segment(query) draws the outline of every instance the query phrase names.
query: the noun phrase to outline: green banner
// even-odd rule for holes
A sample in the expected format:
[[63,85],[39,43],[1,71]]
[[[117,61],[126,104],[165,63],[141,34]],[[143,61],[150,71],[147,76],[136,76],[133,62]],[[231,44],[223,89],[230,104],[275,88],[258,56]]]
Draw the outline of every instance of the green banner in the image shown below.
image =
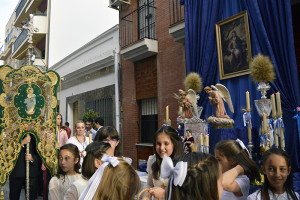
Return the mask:
[[52,71],[43,72],[35,66],[30,66],[26,65],[16,69],[6,65],[0,66],[0,186],[4,186],[18,159],[19,154],[21,150],[21,141],[25,134],[31,134],[36,140],[37,151],[52,175],[56,174],[58,161],[57,157],[56,122],[57,94],[57,89],[60,83],[60,77],[56,72]]

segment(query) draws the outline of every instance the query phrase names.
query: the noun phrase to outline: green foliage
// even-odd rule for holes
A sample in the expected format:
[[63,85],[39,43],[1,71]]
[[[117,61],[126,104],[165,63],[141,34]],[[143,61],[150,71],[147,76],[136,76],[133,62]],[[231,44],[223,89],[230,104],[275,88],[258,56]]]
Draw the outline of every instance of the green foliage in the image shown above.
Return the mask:
[[89,111],[85,113],[84,114],[82,120],[82,121],[86,122],[86,120],[90,118],[94,121],[97,117],[101,117],[100,116],[98,112],[95,112],[91,109],[89,109]]

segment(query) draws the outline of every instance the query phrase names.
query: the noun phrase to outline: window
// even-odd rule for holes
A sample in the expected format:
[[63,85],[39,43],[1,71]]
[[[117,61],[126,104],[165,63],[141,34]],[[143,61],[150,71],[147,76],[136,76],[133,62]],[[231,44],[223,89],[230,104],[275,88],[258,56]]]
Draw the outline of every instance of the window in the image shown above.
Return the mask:
[[113,101],[112,97],[108,97],[110,98],[105,98],[94,100],[95,101],[86,102],[85,107],[85,112],[87,112],[91,109],[95,112],[99,113],[100,116],[103,117],[105,126],[113,126]]
[[138,35],[138,39],[147,38],[151,39],[155,39],[155,25],[154,6],[154,0],[139,0],[138,5],[139,5],[138,14],[138,22],[139,29],[138,27],[139,32]]
[[149,99],[143,99],[139,101],[140,111],[140,133],[141,143],[153,143],[153,136],[156,131],[157,131],[158,127],[158,121],[157,102],[157,98],[153,98]]

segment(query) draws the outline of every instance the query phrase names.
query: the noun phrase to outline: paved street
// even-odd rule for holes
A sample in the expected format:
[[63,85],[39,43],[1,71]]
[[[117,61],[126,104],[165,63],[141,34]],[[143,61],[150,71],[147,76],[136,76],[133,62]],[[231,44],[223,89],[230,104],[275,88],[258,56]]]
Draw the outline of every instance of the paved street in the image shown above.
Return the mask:
[[[9,199],[9,181],[7,181],[6,185],[4,187],[4,199],[7,200]],[[21,192],[20,200],[24,200],[26,199],[25,196],[25,191],[23,188]],[[41,200],[43,199],[42,197],[38,197],[37,200]]]

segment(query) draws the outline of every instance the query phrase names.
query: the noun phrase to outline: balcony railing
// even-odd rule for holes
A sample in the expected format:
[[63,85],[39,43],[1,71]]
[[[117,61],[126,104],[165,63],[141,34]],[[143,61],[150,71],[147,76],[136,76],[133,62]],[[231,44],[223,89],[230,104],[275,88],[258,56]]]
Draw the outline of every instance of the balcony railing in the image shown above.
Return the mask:
[[21,1],[17,8],[15,12],[16,12],[16,19],[17,19],[22,10],[24,6],[28,0],[21,0]]
[[20,34],[15,41],[13,45],[13,52],[15,52],[20,46],[24,41],[26,39],[27,39],[28,34],[28,30],[26,29],[24,29]]
[[14,35],[15,29],[13,28],[6,38],[5,40],[6,44],[10,44],[8,43],[12,40],[11,39],[15,38],[15,33]]
[[127,47],[128,46],[140,40],[145,38],[152,39],[156,39],[155,34],[155,23],[154,2],[152,1],[151,3],[142,5],[136,10],[121,18],[121,26],[120,30],[121,44],[121,48]]
[[176,24],[180,23],[184,21],[184,5],[182,5],[180,4],[180,0],[169,0],[169,8],[170,22],[170,26],[172,26]]

